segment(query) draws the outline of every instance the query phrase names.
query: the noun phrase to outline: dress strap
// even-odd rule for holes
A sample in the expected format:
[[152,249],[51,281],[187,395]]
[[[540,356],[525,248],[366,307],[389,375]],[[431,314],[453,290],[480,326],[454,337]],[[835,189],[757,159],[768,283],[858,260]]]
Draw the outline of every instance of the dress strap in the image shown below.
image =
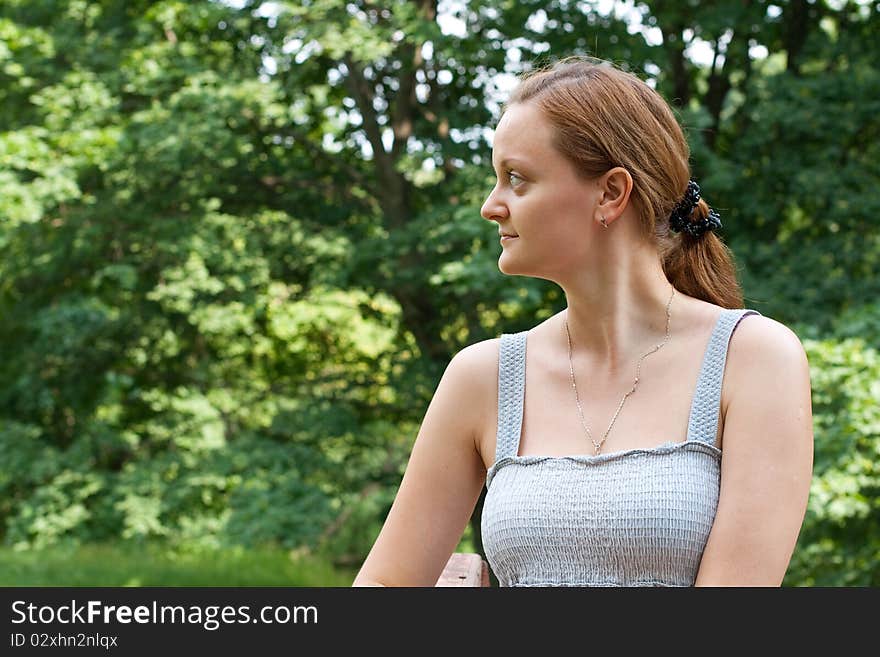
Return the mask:
[[730,338],[734,330],[742,318],[751,314],[761,315],[758,311],[747,309],[724,309],[721,313],[708,343],[695,389],[689,419],[687,441],[702,441],[714,446],[718,428],[722,384]]
[[527,330],[518,333],[501,335],[499,345],[498,396],[498,413],[495,461],[508,456],[516,456],[518,451],[522,425],[525,379]]

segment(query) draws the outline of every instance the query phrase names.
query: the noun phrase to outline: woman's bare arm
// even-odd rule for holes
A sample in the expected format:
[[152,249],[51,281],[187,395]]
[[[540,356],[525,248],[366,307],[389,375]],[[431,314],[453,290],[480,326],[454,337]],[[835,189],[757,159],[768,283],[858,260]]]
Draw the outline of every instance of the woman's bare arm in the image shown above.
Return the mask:
[[725,378],[733,387],[722,438],[721,488],[716,516],[701,562],[695,585],[700,586],[779,586],[783,580],[804,518],[812,476],[813,444],[810,373],[805,352],[797,336],[790,329],[770,318],[755,316],[745,318],[731,338],[729,358],[733,371],[725,371]]
[[478,448],[478,437],[488,411],[494,411],[497,400],[497,354],[498,338],[473,344],[459,352],[449,363],[433,396],[420,427],[398,492],[382,529],[354,581],[352,586],[434,586],[463,533],[485,482],[486,470]]

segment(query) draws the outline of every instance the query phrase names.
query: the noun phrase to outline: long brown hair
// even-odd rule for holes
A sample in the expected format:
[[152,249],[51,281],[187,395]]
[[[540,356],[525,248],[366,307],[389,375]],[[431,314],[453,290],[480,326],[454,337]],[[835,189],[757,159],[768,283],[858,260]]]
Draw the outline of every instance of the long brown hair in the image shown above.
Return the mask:
[[[640,216],[640,234],[656,246],[667,278],[681,292],[726,308],[742,308],[743,297],[731,251],[712,230],[695,239],[685,232],[675,233],[670,230],[669,217],[675,205],[683,199],[690,178],[688,142],[671,108],[661,95],[636,76],[617,67],[611,62],[584,56],[571,56],[525,73],[504,104],[504,109],[516,103],[534,102],[554,128],[554,147],[573,163],[577,171],[586,179],[598,177],[617,165],[629,170],[634,182],[631,196]],[[692,220],[708,217],[710,206],[701,198],[691,215]]]

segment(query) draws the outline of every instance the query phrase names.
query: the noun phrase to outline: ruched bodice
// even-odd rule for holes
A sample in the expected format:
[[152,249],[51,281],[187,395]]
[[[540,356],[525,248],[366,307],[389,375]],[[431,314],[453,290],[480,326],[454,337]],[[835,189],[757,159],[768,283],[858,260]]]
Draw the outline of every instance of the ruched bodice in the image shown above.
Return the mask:
[[518,456],[525,385],[526,332],[500,336],[498,428],[495,461],[488,471],[481,525],[485,555],[501,586],[689,586],[694,583],[716,511],[719,496],[721,451],[714,445],[718,427],[722,381],[730,336],[741,318],[759,312],[747,309],[726,309],[721,312],[707,345],[690,410],[687,436],[649,449],[635,449],[593,456]]

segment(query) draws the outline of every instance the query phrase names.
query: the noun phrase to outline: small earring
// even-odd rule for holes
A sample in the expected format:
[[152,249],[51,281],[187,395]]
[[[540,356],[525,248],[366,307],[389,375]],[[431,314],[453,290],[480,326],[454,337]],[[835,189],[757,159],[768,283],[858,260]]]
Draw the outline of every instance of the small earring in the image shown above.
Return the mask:
[[607,229],[608,227],[606,220],[603,215],[601,222],[603,226],[603,228]]

